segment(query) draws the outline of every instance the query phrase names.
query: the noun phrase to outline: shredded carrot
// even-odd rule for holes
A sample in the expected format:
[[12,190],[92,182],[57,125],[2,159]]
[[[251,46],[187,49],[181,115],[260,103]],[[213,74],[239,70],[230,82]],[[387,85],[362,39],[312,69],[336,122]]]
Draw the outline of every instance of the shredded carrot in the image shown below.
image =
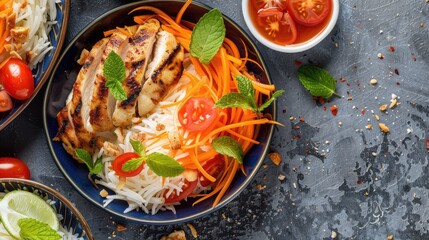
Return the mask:
[[192,2],[192,0],[187,0],[178,13],[176,17],[175,23],[176,22],[178,25],[181,21],[182,17],[184,13],[188,7]]
[[107,37],[113,34],[116,30],[117,29],[111,29],[107,31],[104,31],[103,33],[105,38],[106,37]]

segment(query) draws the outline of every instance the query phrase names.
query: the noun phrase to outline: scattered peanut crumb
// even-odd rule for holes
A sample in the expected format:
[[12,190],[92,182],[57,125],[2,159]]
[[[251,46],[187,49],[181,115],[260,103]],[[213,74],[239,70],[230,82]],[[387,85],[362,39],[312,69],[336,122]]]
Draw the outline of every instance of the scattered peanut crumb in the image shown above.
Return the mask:
[[120,224],[118,224],[116,225],[116,229],[119,233],[121,231],[125,231],[128,229],[126,227]]
[[273,152],[269,154],[269,157],[273,163],[277,166],[279,166],[282,161],[282,159],[281,155],[277,152]]
[[182,230],[178,230],[180,231],[175,231],[170,234],[167,236],[163,236],[159,239],[162,240],[186,240],[186,236],[184,231]]
[[366,129],[370,130],[371,128],[372,130],[372,124],[368,124],[367,126],[366,124]]
[[[389,240],[393,240],[393,235],[390,235],[386,238]],[[426,2],[429,2],[429,0],[426,0]]]
[[412,129],[408,128],[407,130],[407,134],[408,134],[412,133]]
[[348,97],[347,100],[348,101],[350,101],[354,99],[352,97]]
[[102,189],[99,194],[100,196],[104,198],[108,196],[108,192],[104,189]]
[[376,85],[378,81],[375,79],[371,79],[370,82],[370,84],[375,85]]
[[258,189],[256,190],[262,190],[266,188],[266,186],[262,186],[261,184],[257,184],[256,188]]
[[193,237],[196,238],[198,237],[198,234],[195,228],[192,224],[188,223],[187,225],[189,228]]
[[294,120],[294,117],[292,116],[290,116],[289,120],[292,121]]
[[285,175],[281,174],[279,174],[278,178],[281,182],[282,181],[287,177]]
[[381,132],[385,133],[389,133],[389,128],[383,123],[379,123],[379,127],[381,131]]
[[331,238],[333,239],[337,237],[337,233],[335,231],[331,231]]
[[383,112],[387,110],[387,104],[383,104],[385,105],[381,105],[379,108],[379,110]]
[[380,118],[376,113],[374,116],[378,122],[380,119]]
[[377,56],[379,59],[384,59],[384,57],[382,53],[378,53]]
[[396,104],[397,106],[398,100],[396,98],[394,99],[392,99],[390,104],[389,107],[391,109],[395,108]]
[[265,170],[268,166],[267,164],[263,164],[262,166]]

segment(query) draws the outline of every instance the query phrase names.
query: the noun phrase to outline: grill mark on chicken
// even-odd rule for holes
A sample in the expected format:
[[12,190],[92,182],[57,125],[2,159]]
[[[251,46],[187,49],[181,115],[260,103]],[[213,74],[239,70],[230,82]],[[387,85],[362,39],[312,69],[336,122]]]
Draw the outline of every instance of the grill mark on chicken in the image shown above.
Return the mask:
[[[135,79],[136,75],[136,71],[132,71],[129,78],[127,78],[126,85],[126,86],[129,90],[129,94],[126,100],[120,102],[120,107],[125,108],[128,106],[135,104],[137,98],[142,88],[141,84]],[[137,62],[132,64],[134,69],[140,68],[146,62],[144,61],[139,61]]]

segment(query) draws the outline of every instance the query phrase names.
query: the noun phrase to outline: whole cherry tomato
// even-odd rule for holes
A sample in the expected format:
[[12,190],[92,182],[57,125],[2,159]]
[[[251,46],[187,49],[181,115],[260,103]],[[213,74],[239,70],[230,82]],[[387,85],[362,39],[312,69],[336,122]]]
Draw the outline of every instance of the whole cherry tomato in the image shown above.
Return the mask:
[[30,171],[28,167],[25,162],[19,159],[11,157],[0,157],[0,178],[19,178],[30,179]]
[[0,70],[0,83],[4,88],[9,95],[14,98],[20,100],[24,100],[29,98],[32,94],[34,90],[34,79],[31,70],[27,64],[23,61],[19,59],[15,58],[10,58],[6,63]]

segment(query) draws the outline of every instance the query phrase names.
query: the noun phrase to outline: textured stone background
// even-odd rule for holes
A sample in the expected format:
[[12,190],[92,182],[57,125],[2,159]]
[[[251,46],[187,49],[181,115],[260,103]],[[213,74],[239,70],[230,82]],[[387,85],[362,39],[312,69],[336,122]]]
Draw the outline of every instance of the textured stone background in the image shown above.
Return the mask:
[[[422,0],[340,0],[341,8],[338,23],[328,38],[310,51],[297,54],[285,54],[272,51],[257,43],[277,88],[285,89],[287,94],[278,101],[279,120],[286,125],[276,129],[271,148],[283,155],[283,162],[279,168],[266,159],[267,168],[261,168],[256,178],[240,196],[221,210],[203,218],[191,222],[198,231],[200,239],[330,239],[332,230],[337,233],[337,239],[385,239],[391,234],[397,239],[429,239],[429,171],[426,141],[429,136],[429,79],[428,22],[429,4]],[[175,229],[184,229],[192,240],[186,224],[156,227],[140,225],[111,217],[82,198],[63,177],[54,163],[47,145],[43,128],[42,113],[43,90],[21,116],[0,133],[0,156],[13,155],[26,160],[32,169],[33,179],[52,186],[68,196],[83,213],[91,227],[96,239],[155,239]],[[329,70],[338,81],[337,90],[344,98],[332,98],[330,103],[318,104],[302,87],[296,77],[295,60],[321,66]],[[129,1],[121,0],[73,0],[66,44],[86,25],[104,12]],[[247,30],[241,12],[241,1],[200,0],[210,6],[216,7]],[[379,112],[378,106],[390,102],[392,93],[400,97],[400,105],[386,114]],[[381,117],[380,121],[388,124],[391,133],[387,135],[380,134],[372,110]],[[117,222],[125,226],[129,230],[113,234]],[[329,106],[338,105],[339,111],[335,118],[329,111]],[[306,122],[289,121],[290,116],[304,118]],[[375,87],[368,84],[371,78],[376,78],[379,84]],[[286,175],[286,181],[276,179],[280,173]],[[257,183],[267,187],[262,190],[256,190]],[[364,129],[367,124],[373,124],[374,130]],[[385,55],[383,61],[377,58],[378,53]],[[391,44],[395,49],[394,53],[389,51]],[[347,101],[346,97],[352,97],[353,101]],[[360,113],[363,107],[366,114]]]

